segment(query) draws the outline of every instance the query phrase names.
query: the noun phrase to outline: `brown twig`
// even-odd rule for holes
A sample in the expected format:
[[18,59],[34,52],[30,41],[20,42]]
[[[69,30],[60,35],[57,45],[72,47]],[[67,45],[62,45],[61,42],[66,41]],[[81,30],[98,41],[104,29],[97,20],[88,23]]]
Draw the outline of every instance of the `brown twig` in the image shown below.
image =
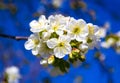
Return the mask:
[[28,38],[29,37],[19,36],[13,36],[4,34],[0,34],[0,37],[11,39],[17,40],[18,41],[23,40],[27,40]]
[[113,83],[113,80],[111,74],[112,76],[112,73],[109,68],[107,68],[106,64],[105,66],[105,61],[103,57],[104,57],[101,53],[99,49],[96,49],[97,54],[96,59],[99,63],[102,69],[107,73],[108,77],[108,83]]

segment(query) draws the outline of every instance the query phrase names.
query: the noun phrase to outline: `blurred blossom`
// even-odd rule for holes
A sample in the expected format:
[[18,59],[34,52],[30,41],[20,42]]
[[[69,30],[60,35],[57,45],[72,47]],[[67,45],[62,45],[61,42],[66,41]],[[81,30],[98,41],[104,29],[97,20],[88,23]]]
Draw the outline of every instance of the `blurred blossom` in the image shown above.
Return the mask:
[[120,32],[119,30],[116,34],[116,35],[120,37]]
[[52,2],[53,6],[57,8],[61,7],[61,6],[63,2],[63,0],[52,0]]
[[70,5],[72,9],[77,9],[81,8],[82,9],[86,9],[87,5],[83,0],[70,0]]
[[119,33],[118,31],[116,35],[119,37],[119,38],[117,42],[116,43],[116,52],[120,54],[120,30]]
[[120,47],[120,32],[119,30],[116,34],[118,37],[118,41],[117,45],[119,45]]
[[120,40],[115,43],[117,44],[115,45],[120,46]]
[[77,76],[74,80],[74,82],[72,83],[83,83],[82,80],[84,79],[80,76]]
[[105,38],[107,35],[108,30],[110,29],[110,23],[108,22],[106,22],[103,27],[100,28],[100,32],[101,38]]
[[96,18],[96,12],[95,11],[91,9],[92,10],[88,10],[88,14],[90,14],[90,15],[95,22]]
[[117,48],[116,51],[119,55],[120,53],[120,46],[118,50]]
[[64,75],[63,71],[62,73],[61,70],[57,67],[55,67],[51,69],[50,72],[51,76],[53,76]]
[[110,38],[106,41],[101,43],[101,46],[105,48],[109,48],[111,46],[115,43],[115,40],[112,38]]
[[6,68],[5,72],[7,79],[8,83],[19,83],[19,79],[21,78],[19,71],[19,69],[17,67],[13,66]]
[[99,60],[104,61],[106,58],[104,54],[100,54],[99,59]]
[[108,35],[106,36],[106,40],[101,43],[101,46],[104,48],[108,48],[113,47],[119,55],[120,51],[120,31],[116,32],[118,33]]
[[100,28],[100,34],[101,38],[105,38],[106,36],[107,30],[104,28]]
[[78,60],[74,62],[73,65],[74,67],[78,67],[83,64],[82,63],[82,62]]
[[108,22],[106,22],[103,27],[104,29],[108,30],[110,27],[110,23]]

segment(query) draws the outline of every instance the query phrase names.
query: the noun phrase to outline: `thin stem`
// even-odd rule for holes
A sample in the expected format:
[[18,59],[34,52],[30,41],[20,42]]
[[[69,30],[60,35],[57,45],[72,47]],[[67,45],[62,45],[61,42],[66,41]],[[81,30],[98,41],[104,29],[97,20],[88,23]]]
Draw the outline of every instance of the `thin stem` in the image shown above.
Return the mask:
[[27,40],[28,38],[29,37],[17,36],[13,36],[4,34],[0,34],[0,37],[11,39],[17,40],[18,41],[23,40]]
[[102,69],[107,73],[108,77],[108,83],[113,83],[113,80],[111,74],[113,73],[108,69],[110,68],[107,68],[106,64],[105,66],[105,62],[104,58],[101,57],[103,57],[99,49],[96,48],[96,53],[97,51],[98,55],[96,58],[96,61],[97,59]]

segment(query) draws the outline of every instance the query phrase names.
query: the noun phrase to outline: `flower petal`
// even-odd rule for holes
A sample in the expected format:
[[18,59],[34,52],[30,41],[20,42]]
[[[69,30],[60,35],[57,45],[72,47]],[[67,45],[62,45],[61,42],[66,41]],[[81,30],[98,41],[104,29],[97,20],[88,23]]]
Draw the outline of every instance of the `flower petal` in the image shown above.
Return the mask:
[[84,42],[85,43],[86,42],[86,38],[85,37],[81,37],[81,35],[77,35],[76,38],[77,41]]
[[39,51],[37,47],[33,49],[32,50],[32,54],[34,55],[38,55]]
[[59,35],[63,35],[63,30],[59,29],[55,32]]
[[63,58],[65,55],[65,50],[60,47],[56,47],[54,50],[54,53],[57,58]]
[[59,38],[60,41],[64,41],[68,43],[72,40],[71,39],[69,36],[64,35],[60,35]]
[[30,25],[31,28],[35,27],[39,24],[38,23],[36,20],[32,20],[34,21],[31,21],[29,25]]
[[77,21],[79,24],[81,28],[85,26],[86,26],[86,22],[82,19],[78,19],[78,21]]
[[27,41],[26,41],[24,45],[27,50],[30,50],[34,48],[35,46],[32,40],[30,39]]
[[70,44],[68,43],[69,44],[65,44],[65,48],[66,52],[65,54],[69,54],[71,52],[72,48]]
[[79,49],[86,50],[84,49],[88,49],[88,46],[84,44],[81,44],[79,47]]
[[38,22],[45,21],[46,19],[47,18],[43,15],[42,14],[39,18]]
[[56,38],[53,38],[47,41],[47,46],[52,49],[58,44],[56,43],[58,43]]

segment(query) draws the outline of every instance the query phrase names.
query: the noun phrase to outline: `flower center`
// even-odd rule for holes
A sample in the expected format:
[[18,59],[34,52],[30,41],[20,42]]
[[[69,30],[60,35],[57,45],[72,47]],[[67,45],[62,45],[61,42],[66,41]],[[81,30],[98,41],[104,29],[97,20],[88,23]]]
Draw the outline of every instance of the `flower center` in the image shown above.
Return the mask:
[[58,25],[54,25],[53,28],[54,31],[57,31],[59,26]]
[[33,40],[34,44],[37,45],[39,44],[39,40]]
[[63,47],[64,46],[64,42],[60,42],[58,45],[59,47]]
[[75,34],[79,34],[81,31],[81,30],[79,26],[75,26],[73,30],[74,35]]

